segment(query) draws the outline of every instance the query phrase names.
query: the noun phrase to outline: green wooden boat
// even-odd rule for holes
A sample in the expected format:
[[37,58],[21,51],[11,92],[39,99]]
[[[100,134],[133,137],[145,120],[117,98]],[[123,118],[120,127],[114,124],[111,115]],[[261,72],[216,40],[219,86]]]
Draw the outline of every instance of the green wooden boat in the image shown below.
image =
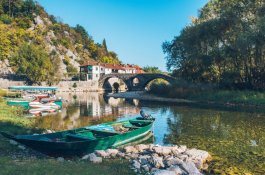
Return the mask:
[[96,125],[70,130],[48,134],[32,135],[18,135],[14,136],[1,131],[1,134],[5,137],[14,140],[31,148],[38,151],[51,156],[57,157],[61,156],[66,157],[77,156],[81,156],[85,154],[93,152],[96,150],[104,150],[109,148],[113,148],[130,142],[141,138],[150,133],[154,120],[155,119],[145,119],[140,117],[135,119],[123,121],[113,122]]

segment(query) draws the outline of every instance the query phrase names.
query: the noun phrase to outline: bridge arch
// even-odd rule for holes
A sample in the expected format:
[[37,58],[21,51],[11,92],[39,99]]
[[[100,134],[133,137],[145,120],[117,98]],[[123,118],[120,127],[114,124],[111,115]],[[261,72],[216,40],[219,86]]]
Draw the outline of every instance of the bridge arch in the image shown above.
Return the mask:
[[[106,90],[110,90],[110,87],[113,91],[113,89],[116,90],[118,89],[116,88],[120,89],[120,87],[124,85],[127,90],[127,88],[128,86],[125,81],[124,78],[121,77],[116,74],[106,74],[108,75],[103,75],[99,80],[99,88]],[[109,84],[109,88],[106,89],[106,84],[110,82],[108,81],[113,78],[117,78],[119,81],[120,82],[114,81],[113,84]]]
[[175,78],[165,74],[156,74],[148,73],[145,73],[141,74],[110,74],[104,75],[100,78],[99,83],[99,87],[104,89],[104,83],[109,80],[109,79],[114,77],[123,80],[127,87],[128,92],[129,91],[141,91],[146,89],[144,88],[148,85],[147,84],[156,79],[158,79],[160,78],[165,80],[169,82],[169,83],[173,83],[175,80]]
[[133,86],[132,90],[145,90],[146,86],[151,82],[157,79],[162,79],[168,82],[169,83],[173,83],[175,80],[176,79],[172,77],[164,74],[139,74],[134,77],[139,79],[139,84],[138,82],[137,86]]

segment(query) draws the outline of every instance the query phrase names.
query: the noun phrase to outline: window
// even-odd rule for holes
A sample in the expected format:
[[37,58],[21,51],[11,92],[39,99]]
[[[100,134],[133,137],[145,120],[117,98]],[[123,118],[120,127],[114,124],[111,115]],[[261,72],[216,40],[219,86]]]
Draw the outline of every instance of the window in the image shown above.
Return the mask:
[[96,77],[98,77],[98,74],[96,74]]
[[92,71],[93,67],[91,66],[89,66],[87,67],[88,71]]
[[98,67],[96,67],[96,72],[98,69]]
[[103,71],[103,68],[101,68],[101,71]]
[[91,80],[92,80],[92,74],[88,74],[88,79]]

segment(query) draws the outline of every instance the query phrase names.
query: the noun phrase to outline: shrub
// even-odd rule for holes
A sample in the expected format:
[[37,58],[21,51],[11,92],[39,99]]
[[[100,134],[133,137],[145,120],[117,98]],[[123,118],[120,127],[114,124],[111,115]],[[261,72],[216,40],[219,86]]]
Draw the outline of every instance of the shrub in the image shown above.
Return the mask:
[[27,29],[31,27],[31,23],[32,23],[30,19],[31,18],[17,18],[16,21],[17,25],[22,28],[25,29]]
[[73,85],[73,88],[76,88],[77,86],[77,84],[75,82]]
[[1,21],[5,24],[11,24],[12,22],[12,18],[9,16],[5,14],[4,14],[0,16],[0,21]]

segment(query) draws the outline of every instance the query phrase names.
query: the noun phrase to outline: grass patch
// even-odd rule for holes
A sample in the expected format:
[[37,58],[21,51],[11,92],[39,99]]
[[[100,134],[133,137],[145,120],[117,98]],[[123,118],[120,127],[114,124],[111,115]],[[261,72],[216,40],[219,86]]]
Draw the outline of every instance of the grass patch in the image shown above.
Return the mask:
[[[25,128],[32,128],[34,123],[34,119],[25,118],[23,115],[23,109],[19,107],[14,107],[8,106],[4,100],[0,98],[0,122],[3,123],[9,123],[11,128],[11,125],[18,126]],[[2,130],[2,127],[1,128]]]
[[250,91],[244,90],[245,91],[233,90],[222,90],[215,88],[211,85],[199,84],[193,84],[189,83],[185,82],[176,82],[176,84],[169,84],[162,82],[157,83],[153,83],[150,87],[149,93],[159,96],[170,98],[178,98],[192,100],[202,102],[212,102],[220,104],[235,104],[257,106],[261,106],[265,105],[265,92],[254,91]]
[[107,174],[109,175],[126,174],[130,175],[131,174],[135,174],[128,168],[129,166],[128,161],[122,160],[106,160],[100,164],[93,164],[86,161],[70,161],[66,160],[63,162],[59,162],[55,159],[38,159],[18,160],[14,160],[10,158],[6,157],[1,157],[0,161],[1,166],[0,173],[2,175],[21,174],[42,175],[46,174],[53,175],[63,174],[66,175],[74,175],[74,174],[78,175],[82,174],[83,175],[103,175]]
[[212,91],[199,93],[199,94],[188,96],[189,99],[201,101],[209,101],[223,103],[241,104],[252,105],[265,105],[265,94],[264,92],[248,91],[240,91],[230,90],[232,91],[224,90],[214,90]]

